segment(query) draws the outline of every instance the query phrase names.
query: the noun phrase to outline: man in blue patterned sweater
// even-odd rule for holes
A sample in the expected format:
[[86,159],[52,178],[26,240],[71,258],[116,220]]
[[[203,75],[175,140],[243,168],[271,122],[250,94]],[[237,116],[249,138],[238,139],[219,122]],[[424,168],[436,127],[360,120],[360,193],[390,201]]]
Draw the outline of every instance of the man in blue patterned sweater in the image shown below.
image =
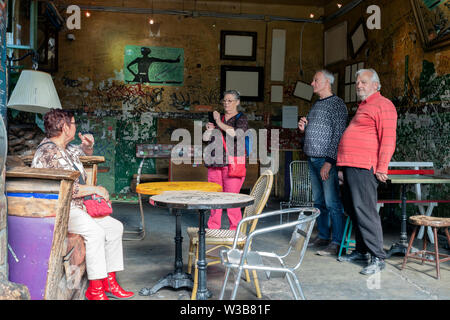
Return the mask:
[[311,84],[315,93],[320,97],[313,105],[307,116],[300,119],[298,125],[299,130],[305,133],[303,149],[307,157],[311,179],[314,205],[321,213],[317,220],[318,236],[310,245],[314,247],[326,247],[316,252],[320,255],[337,255],[343,234],[345,220],[343,206],[340,198],[338,173],[336,166],[337,152],[340,139],[346,127],[348,114],[346,106],[342,99],[333,94],[331,87],[334,81],[334,76],[326,70],[317,71]]

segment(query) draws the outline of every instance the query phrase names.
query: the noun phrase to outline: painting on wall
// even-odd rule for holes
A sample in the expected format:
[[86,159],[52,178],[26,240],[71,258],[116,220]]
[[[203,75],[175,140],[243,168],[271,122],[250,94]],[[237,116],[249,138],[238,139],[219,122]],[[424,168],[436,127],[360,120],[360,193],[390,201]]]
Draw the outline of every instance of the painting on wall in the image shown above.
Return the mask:
[[124,82],[133,84],[138,83],[145,83],[154,85],[175,86],[183,86],[184,78],[184,49],[180,48],[158,47],[146,47],[140,46],[128,45],[125,48],[124,63]]
[[428,5],[423,0],[410,0],[423,46],[425,50],[433,50],[441,47],[450,45],[450,2],[447,1],[441,2],[437,5],[432,6]]

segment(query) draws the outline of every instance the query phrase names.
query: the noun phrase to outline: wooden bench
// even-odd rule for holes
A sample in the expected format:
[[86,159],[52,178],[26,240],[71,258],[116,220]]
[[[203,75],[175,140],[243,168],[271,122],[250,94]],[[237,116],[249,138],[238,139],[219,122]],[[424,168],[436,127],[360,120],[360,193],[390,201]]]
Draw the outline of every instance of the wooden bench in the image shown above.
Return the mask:
[[[80,172],[76,171],[32,168],[25,166],[7,167],[6,176],[6,194],[15,194],[19,193],[30,194],[37,193],[58,195],[57,200],[32,197],[28,198],[12,196],[8,196],[8,218],[17,219],[13,217],[38,217],[50,220],[54,218],[54,225],[52,234],[50,255],[48,261],[48,268],[45,287],[43,292],[42,299],[57,300],[69,300],[84,299],[84,293],[87,287],[87,278],[85,262],[85,247],[84,240],[80,235],[67,232],[70,204],[72,197],[72,189],[74,180],[78,178]],[[104,157],[92,156],[80,157],[88,176],[87,183],[93,185],[97,183],[97,164],[105,161]],[[23,163],[30,164],[32,158],[27,157]]]

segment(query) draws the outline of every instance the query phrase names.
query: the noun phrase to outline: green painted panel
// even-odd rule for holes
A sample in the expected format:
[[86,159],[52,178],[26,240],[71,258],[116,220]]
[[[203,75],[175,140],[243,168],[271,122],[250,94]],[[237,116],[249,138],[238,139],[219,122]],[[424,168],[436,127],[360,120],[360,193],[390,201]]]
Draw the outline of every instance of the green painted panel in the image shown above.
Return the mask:
[[180,48],[158,47],[145,47],[130,45],[125,46],[124,63],[124,79],[126,83],[146,83],[154,85],[182,86],[184,78],[184,49]]
[[[111,193],[115,193],[115,159],[116,137],[116,118],[112,117],[98,117],[82,115],[76,115],[77,123],[77,131],[82,132],[89,132],[93,134],[95,140],[94,151],[93,155],[101,156],[105,156],[105,163],[99,164],[99,169],[107,170],[107,172],[99,172],[97,176],[97,184],[103,186]],[[77,144],[81,143],[77,133],[74,141],[72,143]]]
[[[156,138],[157,124],[155,118],[144,118],[140,116],[133,117],[129,117],[125,119],[121,119],[117,121],[116,133],[117,139],[115,161],[115,193],[128,193],[133,175],[136,174],[141,160],[140,158],[136,158],[136,144],[141,143],[156,143]],[[147,173],[151,174],[156,172],[155,163],[155,159],[147,159],[144,163],[142,173]]]

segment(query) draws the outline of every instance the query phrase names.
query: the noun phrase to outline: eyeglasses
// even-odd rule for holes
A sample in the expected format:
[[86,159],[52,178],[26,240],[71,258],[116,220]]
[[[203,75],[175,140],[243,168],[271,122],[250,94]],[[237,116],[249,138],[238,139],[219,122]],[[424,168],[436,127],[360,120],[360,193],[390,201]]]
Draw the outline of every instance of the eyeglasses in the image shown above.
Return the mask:
[[231,103],[235,101],[238,101],[236,100],[221,100],[221,102],[222,104]]

